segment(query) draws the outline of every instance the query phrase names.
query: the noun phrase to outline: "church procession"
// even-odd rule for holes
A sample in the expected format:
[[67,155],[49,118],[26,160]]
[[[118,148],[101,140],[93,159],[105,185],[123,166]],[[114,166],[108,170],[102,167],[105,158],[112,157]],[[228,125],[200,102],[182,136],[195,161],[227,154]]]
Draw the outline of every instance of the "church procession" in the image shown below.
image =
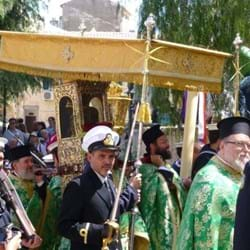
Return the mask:
[[[246,31],[250,25],[249,19],[227,19],[236,21],[228,31],[232,36],[217,36],[225,21],[223,13],[218,23],[210,21],[209,11],[229,10],[229,6],[217,6],[201,1],[164,1],[138,0],[92,0],[28,1],[23,6],[20,0],[10,0],[0,4],[0,96],[0,250],[32,249],[41,250],[250,250],[250,102],[250,35]],[[175,22],[179,19],[189,21],[188,39],[176,39],[186,32],[182,22],[178,23],[180,32],[175,38]],[[236,0],[234,13],[250,10],[245,0],[240,3]],[[206,26],[205,19],[213,24],[207,42],[201,38]],[[195,40],[199,29],[194,17],[199,17],[200,39]],[[164,16],[178,15],[173,23]],[[22,6],[23,13],[28,13],[19,17],[18,9]],[[217,42],[225,43],[227,47],[215,46]],[[43,16],[45,9],[51,16]],[[136,18],[136,28],[131,23]],[[23,26],[17,26],[19,18]],[[54,18],[60,8],[59,17]],[[164,35],[167,29],[170,35]]]

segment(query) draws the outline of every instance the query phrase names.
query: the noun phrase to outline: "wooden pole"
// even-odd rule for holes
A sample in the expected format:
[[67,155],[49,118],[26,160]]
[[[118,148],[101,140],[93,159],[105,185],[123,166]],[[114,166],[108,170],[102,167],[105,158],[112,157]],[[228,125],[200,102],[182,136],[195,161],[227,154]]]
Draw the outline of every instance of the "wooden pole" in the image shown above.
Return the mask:
[[192,169],[193,153],[196,125],[197,112],[198,104],[198,92],[190,91],[188,91],[187,96],[186,110],[184,128],[184,133],[183,144],[181,160],[181,169],[180,173],[181,177],[190,177]]

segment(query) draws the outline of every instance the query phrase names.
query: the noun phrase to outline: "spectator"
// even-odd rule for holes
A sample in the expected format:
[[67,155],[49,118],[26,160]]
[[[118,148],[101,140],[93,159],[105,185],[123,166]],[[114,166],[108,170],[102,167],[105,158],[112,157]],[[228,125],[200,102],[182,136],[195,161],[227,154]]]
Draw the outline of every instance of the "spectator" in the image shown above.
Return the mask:
[[48,125],[47,130],[49,134],[49,137],[53,136],[56,132],[55,127],[55,118],[51,116],[51,117],[48,118],[49,127]]
[[25,144],[27,144],[29,137],[29,133],[27,131],[25,124],[24,125],[23,120],[22,118],[18,118],[17,121],[16,128],[20,130],[24,133],[25,140]]
[[5,146],[5,159],[8,159],[9,161],[10,157],[10,150],[16,147],[17,147],[18,143],[17,139],[15,138],[11,138]]
[[48,131],[46,129],[42,129],[40,132],[41,137],[40,138],[40,142],[47,148],[48,143],[50,138],[49,137]]
[[44,145],[41,143],[37,134],[37,132],[32,132],[29,139],[29,142],[39,154],[41,156],[43,156],[47,154],[46,148],[45,145]]
[[4,133],[3,137],[5,137],[8,141],[9,142],[12,138],[16,138],[18,141],[18,146],[23,145],[21,144],[25,144],[25,137],[24,133],[20,130],[16,128],[16,119],[14,118],[10,118],[9,120],[9,124],[8,128]]
[[37,122],[38,138],[39,137],[41,137],[41,130],[46,129],[46,126],[44,122],[40,121],[41,122]]

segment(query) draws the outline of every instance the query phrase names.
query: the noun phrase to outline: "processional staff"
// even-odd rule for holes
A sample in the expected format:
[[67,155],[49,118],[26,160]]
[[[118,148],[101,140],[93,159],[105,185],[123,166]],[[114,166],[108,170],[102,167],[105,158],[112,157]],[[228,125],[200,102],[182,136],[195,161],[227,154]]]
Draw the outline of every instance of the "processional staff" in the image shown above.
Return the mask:
[[109,220],[105,222],[105,226],[107,226],[107,237],[103,239],[103,243],[102,250],[109,250],[108,245],[113,241],[113,237],[114,229],[117,236],[119,229],[117,226],[116,219],[116,215],[118,210],[119,204],[119,200],[122,190],[122,186],[125,175],[126,168],[129,155],[133,136],[137,117],[139,110],[139,103],[138,103],[135,111],[134,118],[130,132],[129,138],[125,154],[125,158],[123,164],[120,178],[116,196],[110,218]]
[[[136,164],[135,162],[136,172],[141,164],[140,157],[143,123],[151,123],[151,116],[150,112],[149,103],[147,102],[148,80],[149,69],[148,68],[148,61],[150,57],[151,33],[155,26],[155,22],[154,15],[150,14],[146,21],[144,23],[147,29],[147,35],[145,52],[144,57],[144,62],[143,81],[142,88],[141,103],[137,104],[131,129],[124,160],[120,178],[116,197],[112,211],[111,215],[110,220],[105,223],[108,227],[108,237],[103,240],[103,245],[102,250],[108,250],[108,245],[112,240],[112,230],[114,229],[116,222],[116,216],[118,208],[120,196],[126,168],[131,146],[135,128],[136,120],[138,120],[139,124],[137,155]],[[134,211],[132,211],[132,215],[130,232],[129,247],[130,250],[133,250],[134,246],[134,229],[135,215],[136,211],[134,207]]]
[[240,70],[239,55],[240,47],[243,42],[241,38],[239,33],[237,33],[235,38],[233,42],[233,43],[235,47],[235,66],[234,64],[235,69],[234,86],[234,109],[233,111],[235,116],[238,116],[239,114],[239,95],[240,79],[241,75]]
[[[146,99],[147,95],[149,81],[148,83],[148,76],[149,72],[148,65],[148,61],[150,57],[150,49],[152,36],[152,32],[156,25],[155,18],[153,14],[151,13],[148,17],[144,23],[145,26],[147,31],[146,46],[144,58],[144,63],[143,82],[142,89],[141,102],[141,106],[139,111],[139,115],[138,119],[139,123],[138,140],[137,147],[137,153],[135,165],[135,171],[138,172],[139,168],[142,164],[140,159],[141,157],[141,147],[142,137],[143,123],[151,123],[151,117],[150,113],[149,104]],[[138,210],[135,206],[131,212],[131,218],[129,236],[129,250],[133,250],[134,248],[134,241],[135,225],[135,221],[136,213],[138,213]]]

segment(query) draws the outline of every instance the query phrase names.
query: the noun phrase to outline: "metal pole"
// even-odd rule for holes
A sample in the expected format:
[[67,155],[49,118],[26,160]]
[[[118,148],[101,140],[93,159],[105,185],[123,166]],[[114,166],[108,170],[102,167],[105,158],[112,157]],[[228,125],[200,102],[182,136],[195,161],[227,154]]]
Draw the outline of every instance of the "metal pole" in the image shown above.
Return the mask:
[[[131,131],[133,120],[133,114],[135,110],[136,106],[134,100],[134,87],[132,83],[129,83],[128,86],[128,94],[131,99],[131,102],[129,108],[129,127],[128,125],[129,131]],[[132,161],[132,150],[133,150],[131,145],[131,147],[129,155],[129,160]]]
[[[151,13],[148,17],[144,24],[146,26],[147,30],[146,49],[145,48],[144,66],[143,83],[142,87],[141,104],[142,105],[146,103],[147,94],[148,86],[148,73],[149,75],[148,63],[150,50],[151,38],[152,32],[156,24],[155,19],[153,14]],[[133,250],[134,248],[134,242],[135,222],[135,217],[138,212],[138,211],[137,207],[134,207],[131,212],[130,232],[129,233],[129,250]],[[137,155],[135,165],[136,172],[138,173],[140,165],[142,164],[140,159],[141,155],[141,146],[143,127],[143,120],[140,120],[139,123],[138,139],[137,150]]]
[[239,115],[239,96],[240,78],[240,70],[239,57],[239,53],[240,47],[243,42],[241,38],[239,33],[237,33],[235,38],[233,42],[233,43],[235,47],[235,69],[236,71],[234,81],[234,115],[237,116]]
[[3,134],[6,130],[6,124],[7,124],[6,120],[6,116],[7,112],[6,113],[7,107],[7,87],[5,81],[3,84],[3,127],[2,132]]
[[122,170],[118,187],[116,197],[111,215],[110,220],[111,221],[116,221],[116,216],[119,203],[120,193],[121,195],[122,187],[123,183],[126,169],[127,164],[131,146],[134,133],[135,126],[138,113],[139,109],[139,103],[138,103],[135,110],[134,119],[131,129],[127,145],[125,156],[123,164]]

